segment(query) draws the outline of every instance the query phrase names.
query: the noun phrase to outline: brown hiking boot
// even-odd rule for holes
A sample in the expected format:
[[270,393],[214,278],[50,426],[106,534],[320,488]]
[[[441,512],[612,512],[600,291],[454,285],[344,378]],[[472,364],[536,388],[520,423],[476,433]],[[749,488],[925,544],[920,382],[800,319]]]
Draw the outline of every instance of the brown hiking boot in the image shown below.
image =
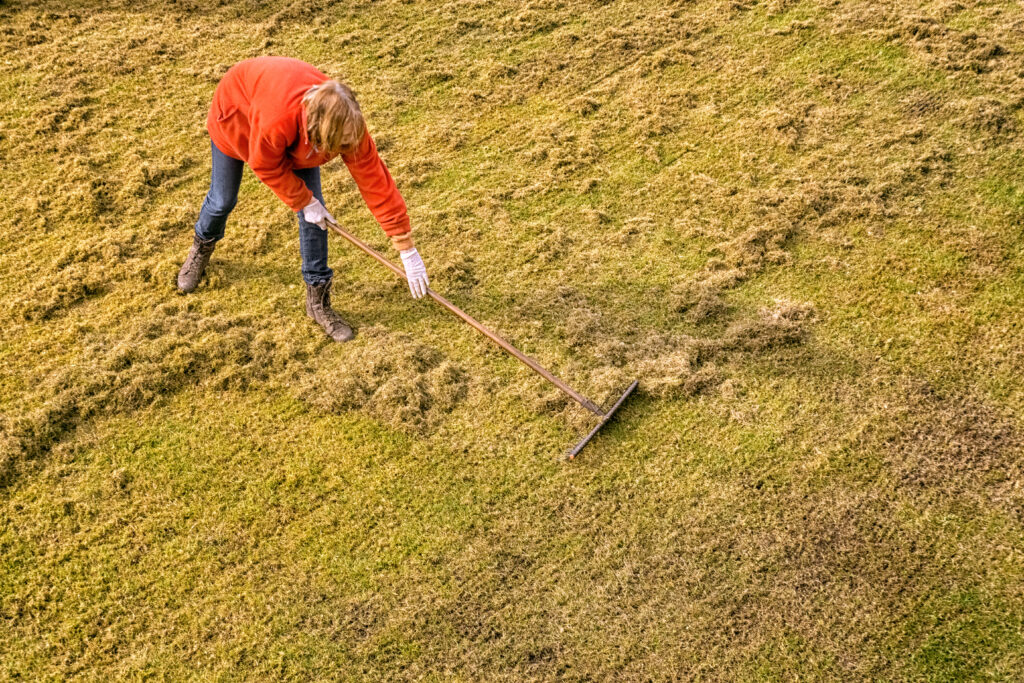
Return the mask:
[[345,342],[354,338],[355,334],[353,328],[346,323],[339,314],[331,308],[330,295],[332,280],[327,280],[314,284],[306,284],[306,314],[322,327],[330,338],[337,342]]
[[179,272],[177,279],[177,285],[180,292],[185,293],[191,292],[197,287],[216,244],[216,240],[203,240],[194,234],[194,242]]

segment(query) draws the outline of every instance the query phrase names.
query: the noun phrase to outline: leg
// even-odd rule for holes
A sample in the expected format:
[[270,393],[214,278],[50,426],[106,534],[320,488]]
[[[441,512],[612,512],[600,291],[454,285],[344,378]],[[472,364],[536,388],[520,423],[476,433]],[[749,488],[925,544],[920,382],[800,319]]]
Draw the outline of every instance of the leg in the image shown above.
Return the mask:
[[[328,265],[327,232],[316,225],[306,222],[301,211],[297,213],[300,236],[300,250],[302,258],[302,278],[308,285],[332,279],[333,272]],[[301,179],[319,201],[323,202],[319,167],[307,169],[297,169],[293,172]]]
[[[328,267],[327,242],[327,232],[316,225],[306,222],[301,211],[297,215],[299,221],[300,239],[300,249],[302,257],[302,275],[306,285],[306,312],[334,341],[345,342],[353,338],[356,332],[331,306],[330,294],[334,272]],[[319,168],[299,169],[293,171],[307,186],[318,200],[323,202],[321,188]]]
[[211,185],[202,206],[195,227],[193,244],[179,272],[177,280],[178,289],[183,293],[191,292],[198,286],[217,241],[223,237],[227,218],[236,203],[244,162],[225,155],[211,142],[212,160]]
[[219,150],[211,141],[212,167],[210,188],[203,203],[195,228],[196,236],[205,241],[213,240],[215,242],[223,237],[227,218],[236,204],[244,163],[240,160],[228,156]]

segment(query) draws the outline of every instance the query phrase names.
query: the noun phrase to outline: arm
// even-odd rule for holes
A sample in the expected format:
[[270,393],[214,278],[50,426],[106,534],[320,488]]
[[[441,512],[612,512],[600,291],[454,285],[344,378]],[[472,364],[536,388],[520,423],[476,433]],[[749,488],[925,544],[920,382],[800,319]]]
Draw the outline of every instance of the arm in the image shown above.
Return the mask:
[[313,194],[294,173],[286,151],[291,142],[279,126],[272,126],[266,129],[253,130],[250,139],[249,164],[256,176],[265,184],[287,205],[295,212],[301,211],[313,199]]
[[350,172],[368,208],[399,251],[410,250],[413,246],[410,229],[410,223],[405,202],[386,166],[380,157],[371,135],[367,132],[356,150],[343,156],[344,161]]
[[413,244],[406,205],[386,166],[379,156],[373,140],[368,131],[363,137],[358,149],[342,157],[354,179],[364,200],[386,234],[390,236],[394,247],[399,251],[410,289],[414,298],[420,298],[427,293],[429,279],[423,261]]

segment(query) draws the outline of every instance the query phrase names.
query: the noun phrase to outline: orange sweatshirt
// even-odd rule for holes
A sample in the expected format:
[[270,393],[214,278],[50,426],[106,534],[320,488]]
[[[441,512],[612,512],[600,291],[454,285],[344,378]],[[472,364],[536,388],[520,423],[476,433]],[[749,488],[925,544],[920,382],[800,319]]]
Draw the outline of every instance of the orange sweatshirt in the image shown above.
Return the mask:
[[[296,59],[281,57],[259,57],[240,62],[229,69],[216,88],[207,122],[207,129],[215,145],[225,154],[248,163],[258,178],[294,211],[298,212],[310,202],[313,194],[291,169],[321,166],[335,156],[314,149],[308,141],[303,97],[310,87],[328,79],[315,67]],[[368,207],[387,235],[393,236],[409,233],[410,227],[406,206],[368,131],[357,149],[342,157]]]

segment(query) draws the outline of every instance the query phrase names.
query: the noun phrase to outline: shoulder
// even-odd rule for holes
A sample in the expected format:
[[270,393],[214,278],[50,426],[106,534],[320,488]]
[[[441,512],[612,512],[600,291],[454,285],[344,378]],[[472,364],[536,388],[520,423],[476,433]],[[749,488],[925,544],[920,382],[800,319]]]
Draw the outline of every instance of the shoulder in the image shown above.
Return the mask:
[[261,56],[240,61],[233,65],[225,74],[222,80],[235,80],[247,82],[253,87],[259,87],[264,83],[276,90],[289,83],[296,82],[310,85],[322,82],[327,79],[326,75],[312,65],[296,58],[277,56]]
[[327,78],[320,70],[308,63],[296,58],[281,56],[263,56],[245,60],[239,64],[245,64],[257,69],[267,72],[273,72],[287,74],[292,77],[297,77],[312,83],[321,82]]

